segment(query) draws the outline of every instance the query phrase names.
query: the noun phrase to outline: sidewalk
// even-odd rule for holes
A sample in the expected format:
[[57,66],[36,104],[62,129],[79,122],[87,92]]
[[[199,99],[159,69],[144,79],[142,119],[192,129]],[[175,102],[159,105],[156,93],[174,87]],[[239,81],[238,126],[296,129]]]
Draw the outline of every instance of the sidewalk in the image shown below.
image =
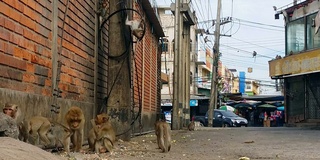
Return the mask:
[[202,127],[195,131],[180,130],[178,131],[172,131],[172,147],[170,153],[161,153],[156,144],[156,136],[152,133],[145,135],[135,137],[129,142],[118,141],[114,151],[112,154],[96,155],[75,155],[76,159],[91,159],[101,157],[98,159],[133,160],[150,160],[165,159],[198,160],[237,160],[241,157],[247,157],[251,159],[276,159],[293,160],[320,159],[320,155],[319,151],[320,145],[320,130],[315,130],[298,128],[276,127],[270,127],[266,128],[260,127],[230,128],[220,128]]

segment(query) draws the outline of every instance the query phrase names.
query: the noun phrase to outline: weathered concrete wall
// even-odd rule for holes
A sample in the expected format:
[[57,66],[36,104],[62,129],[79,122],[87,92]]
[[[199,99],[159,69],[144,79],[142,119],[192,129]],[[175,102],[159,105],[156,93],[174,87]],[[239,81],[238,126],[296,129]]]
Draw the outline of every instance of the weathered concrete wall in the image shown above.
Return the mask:
[[17,104],[22,113],[20,117],[18,118],[18,122],[22,121],[23,119],[27,119],[33,116],[42,115],[40,116],[48,117],[54,119],[55,119],[59,122],[64,123],[63,118],[68,109],[72,106],[76,106],[80,107],[83,111],[86,119],[86,127],[85,134],[87,133],[87,129],[92,127],[89,121],[92,117],[93,113],[92,114],[92,109],[94,105],[91,103],[81,102],[72,100],[64,99],[59,99],[58,102],[59,106],[61,106],[61,112],[58,114],[49,111],[51,110],[52,98],[34,94],[27,93],[19,91],[15,91],[7,89],[0,88],[0,97],[1,97],[0,101],[1,111],[4,105],[6,102]]

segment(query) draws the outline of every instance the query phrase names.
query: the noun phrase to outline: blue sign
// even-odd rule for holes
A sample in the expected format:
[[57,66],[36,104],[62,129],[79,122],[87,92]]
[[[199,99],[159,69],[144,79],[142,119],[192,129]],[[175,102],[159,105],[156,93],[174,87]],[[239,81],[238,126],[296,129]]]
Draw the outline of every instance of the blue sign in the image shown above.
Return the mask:
[[192,100],[194,99],[190,100],[190,107],[193,107],[198,106],[198,100]]

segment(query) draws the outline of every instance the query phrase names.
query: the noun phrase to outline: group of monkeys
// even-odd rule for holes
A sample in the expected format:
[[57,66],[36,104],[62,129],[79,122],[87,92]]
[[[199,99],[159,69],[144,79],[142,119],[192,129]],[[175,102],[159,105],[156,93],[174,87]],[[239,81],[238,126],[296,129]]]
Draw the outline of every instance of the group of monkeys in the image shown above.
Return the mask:
[[[19,139],[25,142],[28,142],[35,145],[40,143],[39,140],[43,141],[44,145],[47,147],[62,145],[66,153],[70,153],[71,142],[72,146],[71,150],[75,152],[82,152],[83,139],[84,135],[84,130],[85,118],[83,112],[80,107],[72,106],[67,112],[64,117],[66,125],[59,123],[42,116],[34,116],[27,120],[23,120],[22,122],[18,123],[19,133]],[[91,120],[92,128],[89,132],[88,137],[88,142],[90,151],[98,153],[102,153],[111,152],[114,146],[116,139],[116,134],[114,129],[111,123],[110,117],[105,113],[101,113]],[[169,124],[163,120],[155,121],[155,133],[157,137],[157,143],[159,148],[164,152],[170,151],[171,147],[171,129]],[[3,109],[3,113],[11,117],[16,121],[19,114],[18,106],[13,104],[6,104]],[[188,126],[188,128],[190,131],[194,130],[195,126],[193,118],[191,122]]]
[[[82,148],[84,136],[84,132],[85,118],[83,112],[80,107],[72,106],[66,113],[64,118],[66,125],[63,124],[42,116],[35,116],[21,122],[17,123],[19,130],[19,139],[25,142],[28,142],[34,145],[39,145],[41,140],[44,144],[45,147],[57,147],[58,145],[62,145],[66,153],[70,153],[70,150],[77,152],[83,152]],[[109,116],[105,113],[101,113],[103,114],[98,114],[95,118],[91,120],[92,128],[89,132],[88,138],[89,150],[98,153],[112,152],[113,147],[116,140],[116,135],[112,125]],[[5,104],[5,106],[3,109],[3,113],[11,117],[16,121],[19,114],[18,106],[13,104]]]

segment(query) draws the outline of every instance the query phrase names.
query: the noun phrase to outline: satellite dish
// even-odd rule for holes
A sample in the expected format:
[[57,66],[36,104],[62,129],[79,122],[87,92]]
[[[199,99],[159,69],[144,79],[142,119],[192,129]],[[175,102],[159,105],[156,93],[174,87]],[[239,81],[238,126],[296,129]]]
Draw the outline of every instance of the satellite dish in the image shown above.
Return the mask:
[[319,10],[316,16],[314,22],[315,20],[315,34],[317,34],[319,30],[320,24],[320,10]]

